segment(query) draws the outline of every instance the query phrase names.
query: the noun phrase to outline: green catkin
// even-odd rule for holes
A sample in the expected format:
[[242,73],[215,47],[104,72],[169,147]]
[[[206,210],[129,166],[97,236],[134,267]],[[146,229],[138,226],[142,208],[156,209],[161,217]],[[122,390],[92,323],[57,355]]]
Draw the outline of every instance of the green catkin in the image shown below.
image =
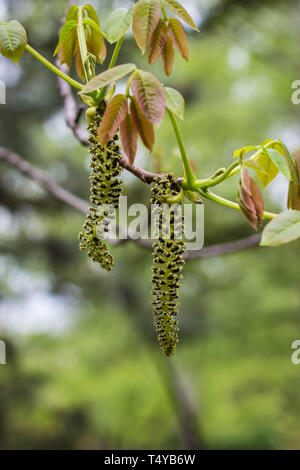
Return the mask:
[[[82,230],[79,236],[81,250],[87,250],[89,257],[107,271],[111,271],[114,266],[114,260],[108,249],[106,244],[102,239],[107,231],[107,223],[112,217],[113,209],[118,209],[122,188],[122,182],[119,178],[122,171],[120,161],[122,157],[118,143],[118,135],[116,134],[112,140],[108,142],[106,146],[102,146],[99,142],[98,131],[105,108],[105,104],[101,103],[95,113],[94,119],[88,125],[91,159],[90,166],[91,170],[90,179],[90,197],[91,205]],[[98,210],[101,205],[109,205],[110,209],[102,215]]]
[[178,308],[179,290],[184,262],[183,256],[185,251],[185,242],[181,239],[175,238],[176,231],[179,223],[182,230],[183,220],[181,216],[171,211],[170,222],[169,239],[165,239],[163,236],[162,226],[165,219],[164,212],[164,205],[160,205],[166,202],[166,198],[176,196],[180,191],[176,180],[172,175],[168,175],[162,178],[156,178],[153,185],[151,203],[155,207],[159,214],[157,227],[159,231],[159,238],[153,245],[153,272],[152,276],[153,290],[154,321],[157,332],[159,345],[166,356],[171,356],[175,352],[178,341],[178,322],[176,318],[178,315]]

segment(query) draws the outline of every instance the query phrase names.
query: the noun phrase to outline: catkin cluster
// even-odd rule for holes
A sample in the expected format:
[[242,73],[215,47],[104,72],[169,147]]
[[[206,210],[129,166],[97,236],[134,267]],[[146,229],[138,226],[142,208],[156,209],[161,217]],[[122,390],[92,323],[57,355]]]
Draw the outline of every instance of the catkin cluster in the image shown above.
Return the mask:
[[[119,207],[119,201],[122,190],[122,182],[119,178],[122,171],[120,161],[122,157],[118,143],[118,135],[115,135],[113,139],[104,146],[99,143],[98,131],[104,112],[103,106],[97,109],[93,122],[88,126],[91,158],[90,166],[91,170],[90,179],[90,196],[91,206],[79,237],[81,250],[87,250],[89,257],[107,271],[111,271],[114,266],[114,261],[112,256],[109,252],[106,244],[103,240],[105,234],[108,230],[108,226],[113,214],[114,210]],[[100,206],[105,206],[105,211],[100,210]]]
[[[170,356],[175,352],[178,341],[178,322],[176,318],[178,314],[178,303],[180,282],[182,278],[182,272],[184,263],[183,256],[185,249],[185,243],[182,239],[175,236],[179,223],[182,232],[183,219],[182,215],[170,210],[166,202],[169,198],[177,197],[179,190],[176,179],[171,175],[164,176],[166,177],[156,179],[152,188],[152,195],[151,204],[155,206],[155,210],[159,215],[157,218],[157,227],[159,231],[159,238],[153,245],[153,273],[152,277],[153,289],[154,320],[157,332],[159,345],[166,356]],[[165,224],[167,219],[170,221],[169,228],[166,232]],[[168,238],[165,237],[168,231]],[[168,217],[165,215],[168,211]]]

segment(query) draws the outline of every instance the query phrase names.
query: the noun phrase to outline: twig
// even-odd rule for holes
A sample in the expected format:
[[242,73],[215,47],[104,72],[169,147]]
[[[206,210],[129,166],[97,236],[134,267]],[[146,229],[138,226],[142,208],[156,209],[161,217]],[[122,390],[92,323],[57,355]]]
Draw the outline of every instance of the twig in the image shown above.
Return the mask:
[[[0,147],[0,159],[4,160],[12,166],[19,170],[24,175],[35,181],[56,199],[84,214],[88,212],[89,208],[89,204],[85,201],[76,196],[50,180],[47,175],[32,165],[16,153],[6,148]],[[218,256],[243,250],[259,244],[261,236],[260,233],[231,243],[229,243],[216,245],[199,250],[191,251],[187,252],[185,259],[188,260]],[[144,239],[133,240],[129,238],[128,240],[116,241],[111,241],[111,243],[115,245],[125,243],[130,240],[146,248],[151,248],[152,244],[150,240],[142,240]]]

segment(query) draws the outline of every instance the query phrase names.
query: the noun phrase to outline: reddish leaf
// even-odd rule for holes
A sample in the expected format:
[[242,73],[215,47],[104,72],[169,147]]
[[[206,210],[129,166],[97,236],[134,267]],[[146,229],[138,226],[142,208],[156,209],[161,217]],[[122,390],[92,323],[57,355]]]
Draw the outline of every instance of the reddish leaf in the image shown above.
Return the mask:
[[264,209],[264,203],[259,189],[255,181],[252,179],[244,168],[242,168],[241,173],[241,178],[239,187],[238,202],[241,209],[249,221],[252,227],[256,230],[258,225],[261,225],[263,219]]
[[126,96],[122,94],[118,94],[112,98],[107,107],[105,112],[101,123],[99,129],[99,139],[101,144],[104,145],[114,136],[120,125],[126,116],[128,109],[128,104]]
[[145,146],[151,151],[152,151],[155,142],[155,138],[154,127],[152,123],[145,118],[139,107],[137,102],[134,97],[132,97],[130,107],[131,114],[135,122],[136,127],[141,138]]
[[163,19],[160,19],[158,24],[156,28],[151,37],[149,48],[148,59],[149,64],[150,64],[154,63],[161,54],[166,42],[168,30],[168,27]]
[[137,43],[143,53],[144,53],[149,44],[150,39],[152,34],[156,27],[159,21],[161,12],[161,5],[159,0],[140,0],[134,5],[133,20],[132,29]]
[[79,78],[83,81],[85,81],[85,73],[84,68],[83,66],[81,57],[80,52],[77,52],[76,57],[76,71]]
[[184,59],[187,61],[189,60],[189,47],[187,37],[183,27],[181,23],[178,19],[174,18],[170,18],[169,21],[170,33],[174,43],[177,49]]
[[72,60],[76,52],[76,34],[77,34],[75,29],[73,29],[70,33],[67,39],[60,48],[58,52],[58,57],[61,65],[65,63],[68,67],[70,69],[72,62]]
[[166,75],[169,76],[171,75],[173,68],[175,55],[172,38],[169,36],[167,36],[166,43],[164,49],[162,53],[162,58],[164,70]]
[[165,111],[165,104],[166,102],[163,87],[155,76],[152,73],[139,70],[133,74],[131,81],[131,87],[134,95],[145,117],[150,121],[157,124],[160,124],[163,118]]
[[132,114],[127,113],[126,117],[122,122],[120,126],[120,135],[122,144],[124,151],[127,156],[129,160],[130,164],[133,164],[134,162],[137,150],[138,130],[136,126],[135,121],[133,118]]
[[199,31],[193,20],[189,14],[181,4],[176,0],[163,0],[163,1],[175,14],[181,18],[190,26],[194,29],[198,31]]

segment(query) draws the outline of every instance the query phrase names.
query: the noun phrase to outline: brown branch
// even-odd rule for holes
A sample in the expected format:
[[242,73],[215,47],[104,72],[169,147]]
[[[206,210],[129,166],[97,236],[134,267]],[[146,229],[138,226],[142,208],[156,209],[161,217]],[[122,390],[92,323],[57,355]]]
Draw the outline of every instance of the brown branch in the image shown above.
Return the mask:
[[[12,166],[19,170],[24,175],[38,183],[42,187],[51,195],[56,199],[86,215],[89,210],[89,204],[85,201],[76,196],[50,180],[47,175],[32,165],[16,153],[6,148],[0,147],[0,159],[4,160]],[[216,245],[198,250],[187,252],[185,258],[188,262],[188,260],[218,256],[235,252],[252,247],[259,244],[261,237],[260,233],[252,236],[234,242]],[[151,240],[146,240],[140,239],[136,240],[128,239],[129,240],[111,241],[111,243],[115,245],[125,243],[130,240],[146,248],[151,248],[152,244]]]

